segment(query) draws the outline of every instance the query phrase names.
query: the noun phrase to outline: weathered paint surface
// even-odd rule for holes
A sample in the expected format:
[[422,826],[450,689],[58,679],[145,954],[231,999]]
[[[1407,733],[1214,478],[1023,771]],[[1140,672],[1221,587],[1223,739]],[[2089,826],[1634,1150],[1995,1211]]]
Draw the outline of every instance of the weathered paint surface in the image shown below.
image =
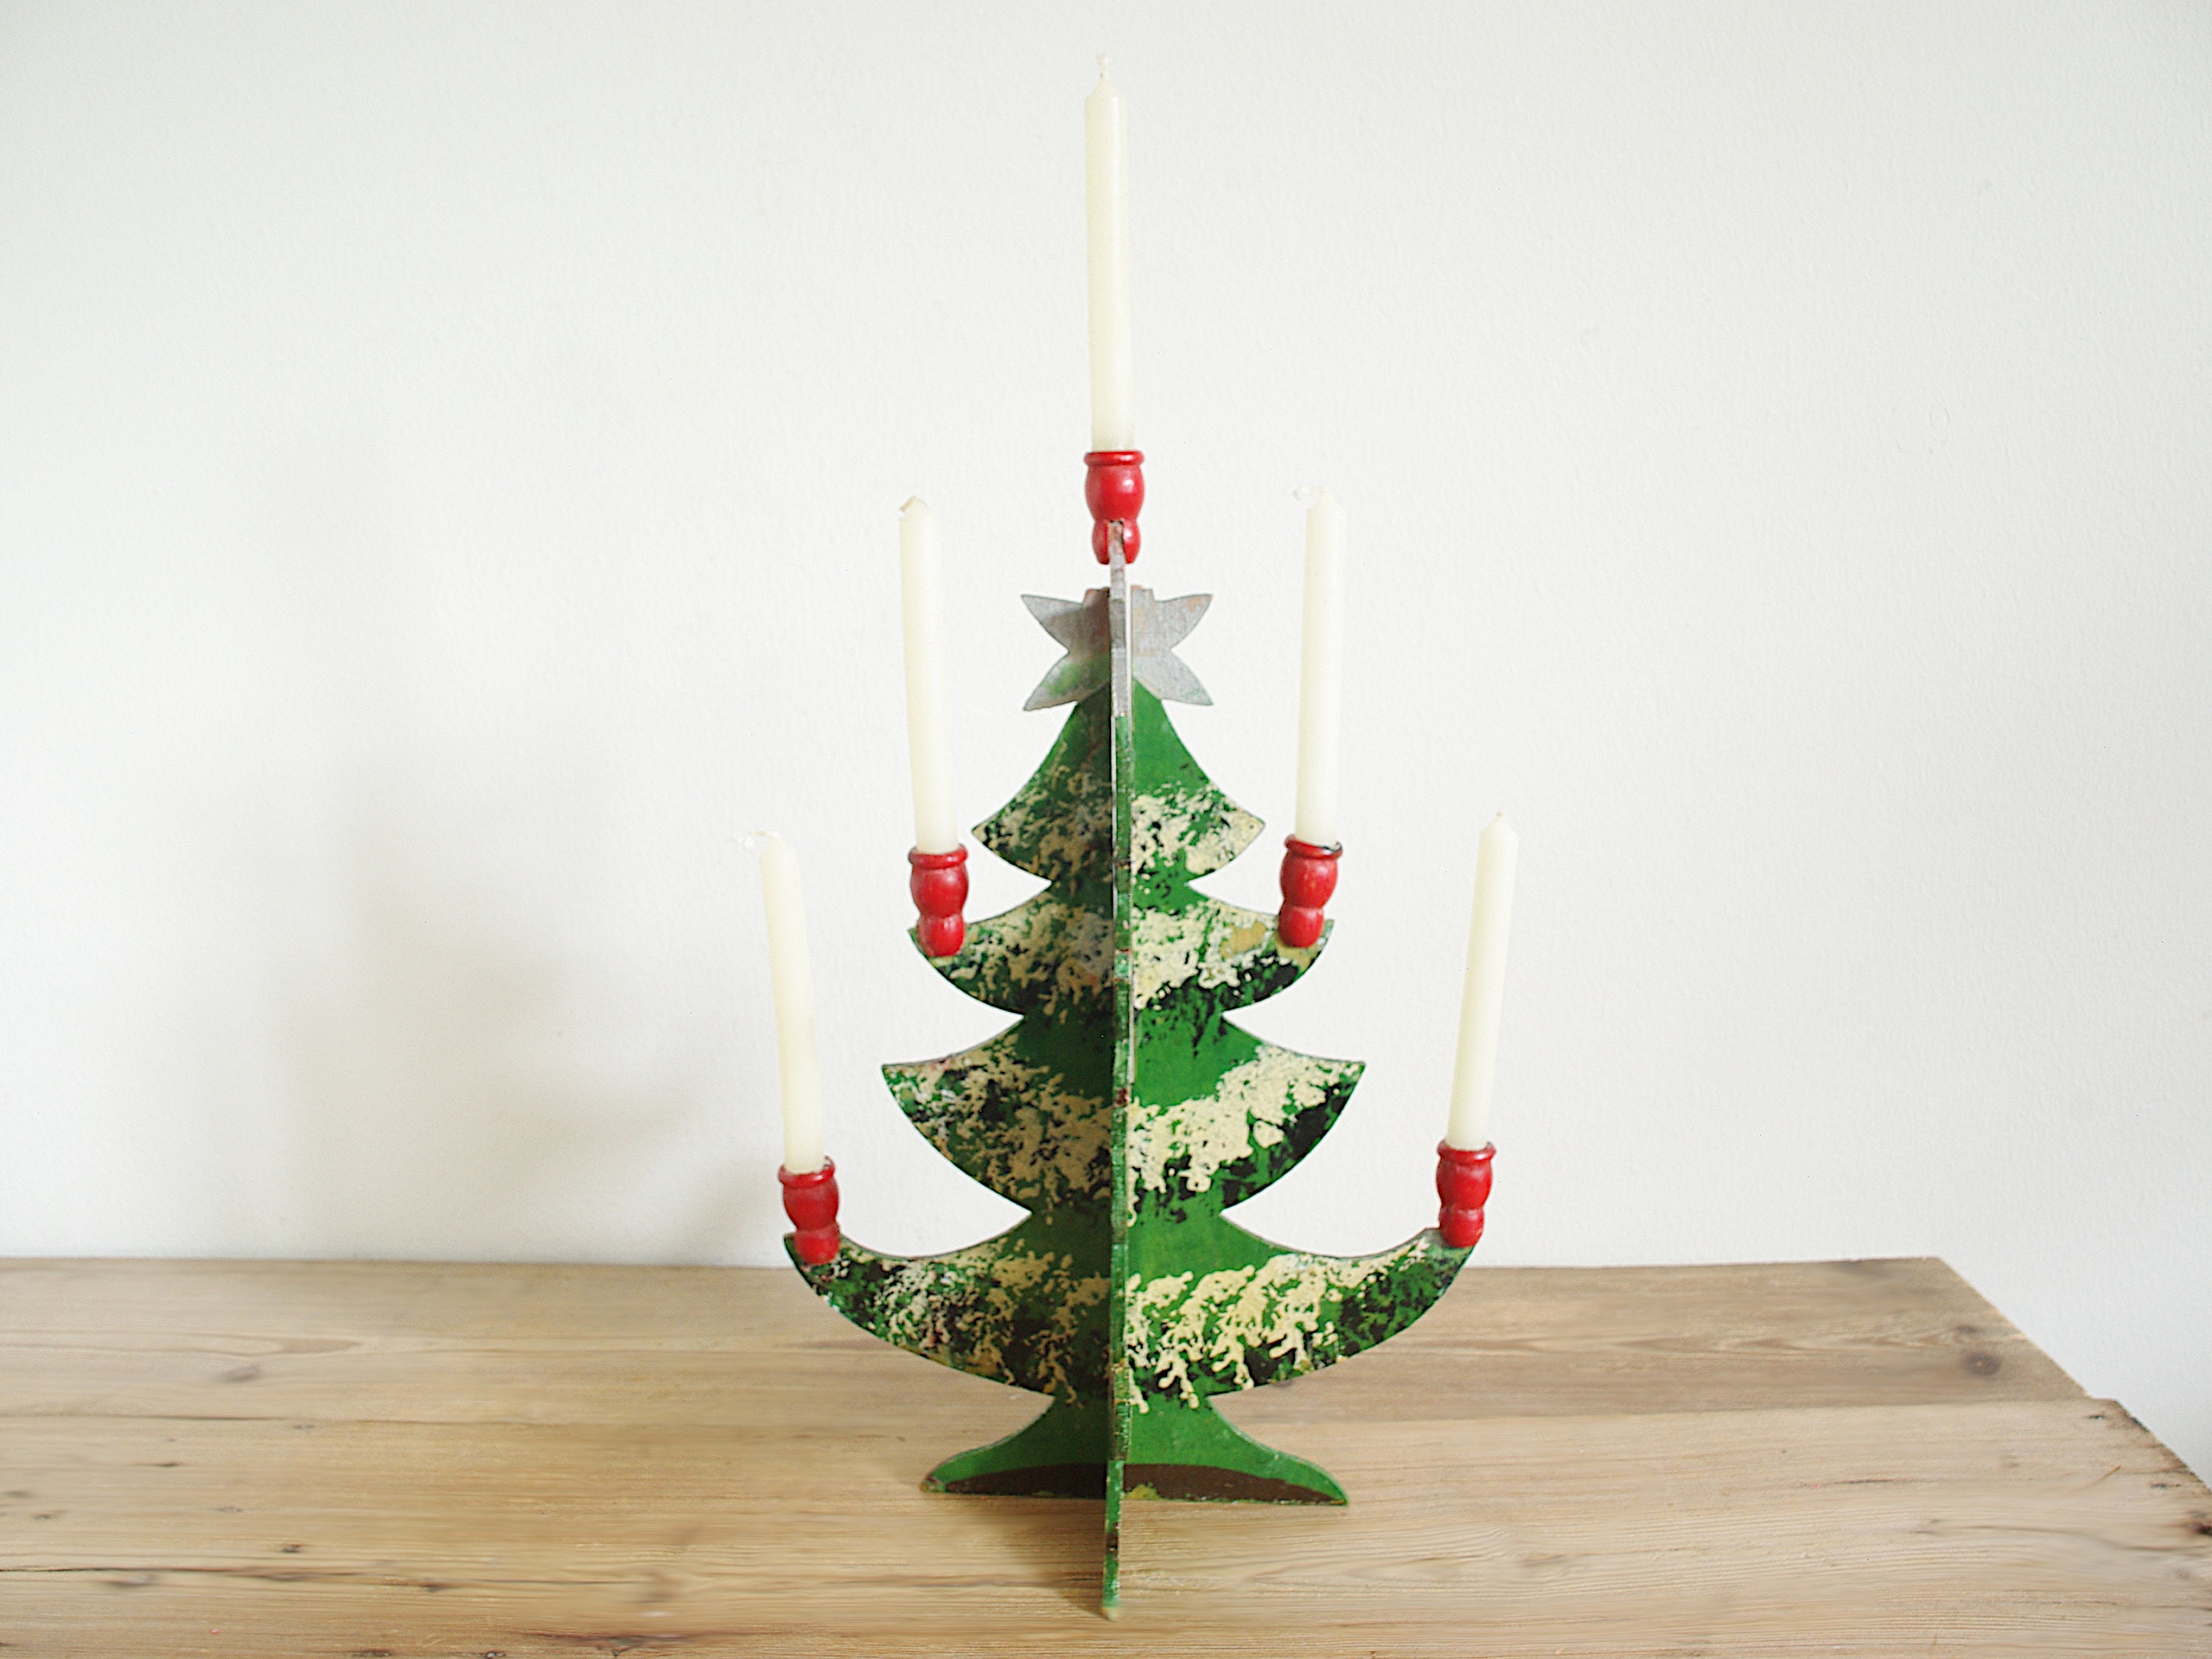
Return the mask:
[[1076,704],[1042,766],[978,835],[993,851],[1050,884],[1021,906],[973,924],[960,955],[931,964],[966,994],[1021,1018],[997,1036],[944,1059],[884,1067],[891,1092],[925,1139],[962,1170],[1032,1213],[1007,1234],[943,1256],[896,1259],[848,1241],[830,1264],[801,1270],[821,1294],[865,1329],[943,1364],[1050,1395],[1053,1407],[1018,1435],[947,1461],[928,1482],[946,1490],[1108,1496],[1109,1582],[1121,1497],[1341,1503],[1342,1490],[1320,1468],[1255,1443],[1212,1412],[1211,1397],[1313,1370],[1384,1340],[1434,1305],[1467,1258],[1430,1230],[1372,1257],[1338,1258],[1286,1249],[1246,1231],[1222,1213],[1292,1170],[1341,1115],[1361,1074],[1358,1062],[1298,1054],[1241,1031],[1227,1015],[1294,983],[1321,952],[1283,947],[1271,916],[1200,895],[1190,884],[1231,862],[1259,836],[1262,825],[1214,787],[1184,748],[1155,694],[1125,677],[1127,714],[1116,720],[1109,684]]
[[1172,1200],[1215,1194],[1217,1205],[1231,1204],[1263,1189],[1301,1159],[1341,1111],[1362,1070],[1358,1062],[1320,1060],[1269,1044],[1231,1029],[1220,1044],[1224,1068],[1209,1091],[1182,1100],[1159,1102],[1135,1116],[1127,1137],[1132,1177],[1138,1192]]
[[1103,1205],[1110,1185],[1108,1084],[1095,1045],[1060,1041],[1057,1029],[1026,1021],[975,1047],[939,1060],[883,1067],[887,1084],[908,1117],[936,1149],[958,1169],[1001,1196],[1032,1210],[1058,1209],[1078,1204]]
[[1126,1346],[1140,1413],[1176,1406],[1194,1408],[1207,1395],[1248,1389],[1321,1368],[1373,1345],[1419,1316],[1446,1288],[1467,1252],[1447,1249],[1432,1229],[1390,1250],[1368,1257],[1340,1258],[1283,1250],[1238,1266],[1133,1275],[1127,1288],[1132,1310]]
[[953,1368],[1066,1401],[1096,1396],[1106,1361],[1103,1315],[1109,1287],[1097,1253],[1083,1249],[1079,1237],[1060,1241],[1071,1248],[1055,1249],[1048,1231],[1031,1221],[994,1239],[942,1255],[913,1258],[888,1256],[845,1240],[836,1258],[821,1267],[803,1269],[816,1290],[853,1321],[888,1341]]
[[1107,1462],[1112,1101],[1113,788],[1110,710],[1103,690],[1074,708],[1044,762],[1011,803],[977,831],[986,847],[1051,884],[1009,912],[971,923],[961,953],[930,964],[966,994],[1022,1018],[987,1042],[938,1060],[884,1066],[889,1090],[926,1140],[966,1174],[1033,1213],[1006,1235],[941,1256],[902,1260],[846,1241],[831,1263],[799,1271],[845,1316],[885,1340],[945,1364],[1051,1395],[1055,1406],[1020,1433],[941,1463],[926,1484],[946,1490],[1097,1496]]
[[1381,1340],[1431,1307],[1467,1257],[1431,1231],[1376,1256],[1346,1259],[1287,1250],[1240,1228],[1222,1212],[1287,1174],[1338,1119],[1359,1078],[1359,1063],[1304,1055],[1264,1042],[1231,1024],[1228,1012],[1277,994],[1309,969],[1324,945],[1293,951],[1277,938],[1272,917],[1198,894],[1191,881],[1223,866],[1255,840],[1261,827],[1204,777],[1157,701],[1139,690],[1131,708],[1131,971],[1136,1010],[1135,1079],[1125,1128],[1127,1237],[1115,1356],[1128,1375],[1127,1461],[1160,1495],[1343,1502],[1343,1492],[1321,1471],[1240,1436],[1211,1411],[1207,1398],[1315,1370]]

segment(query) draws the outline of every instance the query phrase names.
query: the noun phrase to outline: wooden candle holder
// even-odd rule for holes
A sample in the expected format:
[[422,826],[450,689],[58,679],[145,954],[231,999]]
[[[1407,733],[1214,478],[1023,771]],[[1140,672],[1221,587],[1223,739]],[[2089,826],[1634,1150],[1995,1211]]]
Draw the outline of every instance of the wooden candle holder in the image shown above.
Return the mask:
[[1050,885],[1011,911],[967,925],[963,939],[932,928],[966,881],[952,856],[914,854],[917,949],[952,985],[1019,1019],[990,1040],[941,1059],[884,1067],[891,1094],[927,1140],[957,1167],[1030,1212],[1002,1235],[939,1256],[891,1256],[841,1237],[825,1260],[820,1224],[788,1239],[793,1261],[817,1292],[862,1329],[944,1364],[1049,1396],[1047,1410],[1011,1437],[947,1458],[926,1478],[932,1491],[1104,1498],[1103,1609],[1118,1601],[1120,1511],[1126,1498],[1341,1504],[1344,1490],[1320,1467],[1250,1439],[1214,1411],[1213,1398],[1313,1371],[1387,1339],[1435,1305],[1468,1256],[1488,1193],[1489,1149],[1440,1161],[1441,1224],[1371,1256],[1337,1257],[1286,1249],[1247,1232],[1224,1212],[1286,1175],[1337,1121],[1362,1073],[1360,1062],[1302,1055],[1241,1031],[1226,1015],[1282,991],[1311,968],[1325,943],[1336,851],[1291,842],[1300,902],[1273,917],[1199,894],[1192,884],[1249,848],[1263,826],[1214,787],[1174,732],[1164,703],[1211,700],[1173,649],[1207,607],[1206,595],[1163,601],[1126,579],[1143,481],[1133,451],[1089,455],[1094,545],[1108,560],[1109,585],[1077,601],[1025,601],[1066,651],[1027,706],[1074,705],[1045,761],[1012,800],[975,832],[986,847]]

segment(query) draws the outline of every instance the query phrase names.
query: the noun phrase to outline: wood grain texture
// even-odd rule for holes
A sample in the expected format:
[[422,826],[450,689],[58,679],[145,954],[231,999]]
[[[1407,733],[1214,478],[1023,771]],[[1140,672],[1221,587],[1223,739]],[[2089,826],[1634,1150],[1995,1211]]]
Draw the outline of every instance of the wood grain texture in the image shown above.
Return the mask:
[[724,1654],[1253,1653],[1290,1644],[1331,1654],[2212,1653],[2212,1495],[2119,1407],[2091,1400],[1938,1261],[1658,1269],[1474,1269],[1414,1332],[1334,1370],[1235,1401],[1236,1415],[1340,1474],[1353,1500],[1341,1511],[1135,1504],[1126,1514],[1126,1617],[1109,1626],[1094,1613],[1098,1517],[1093,1504],[925,1495],[916,1483],[939,1456],[1026,1421],[1037,1402],[883,1347],[842,1324],[786,1273],[754,1270],[284,1263],[0,1263],[0,1639],[5,1654],[131,1656]]

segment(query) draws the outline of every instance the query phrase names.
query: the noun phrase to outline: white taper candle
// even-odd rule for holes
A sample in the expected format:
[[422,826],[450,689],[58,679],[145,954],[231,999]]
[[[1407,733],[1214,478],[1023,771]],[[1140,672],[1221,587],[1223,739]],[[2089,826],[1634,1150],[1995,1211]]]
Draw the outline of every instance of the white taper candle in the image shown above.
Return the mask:
[[944,691],[941,574],[937,520],[928,504],[915,497],[902,508],[900,533],[907,715],[916,848],[925,853],[951,853],[961,844],[952,805]]
[[1335,847],[1339,838],[1339,743],[1341,693],[1341,606],[1346,535],[1344,510],[1326,489],[1316,489],[1307,507],[1296,830],[1297,839],[1320,847]]
[[1127,450],[1134,447],[1123,105],[1101,58],[1098,86],[1085,101],[1087,235],[1092,450]]
[[1480,836],[1454,1084],[1446,1141],[1454,1147],[1472,1151],[1486,1144],[1517,848],[1517,836],[1501,812]]
[[781,1088],[784,1168],[795,1175],[817,1171],[825,1161],[820,1119],[820,1092],[811,975],[797,859],[781,836],[763,834],[757,837],[774,990]]

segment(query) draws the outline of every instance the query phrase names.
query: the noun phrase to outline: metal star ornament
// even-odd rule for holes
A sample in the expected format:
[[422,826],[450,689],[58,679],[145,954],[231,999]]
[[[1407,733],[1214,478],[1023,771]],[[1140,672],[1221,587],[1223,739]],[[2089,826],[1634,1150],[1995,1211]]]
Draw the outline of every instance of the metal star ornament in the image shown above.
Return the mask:
[[[1023,707],[1030,711],[1076,702],[1107,684],[1111,673],[1108,589],[1090,589],[1080,602],[1024,594],[1024,605],[1066,653],[1045,676]],[[1212,699],[1188,666],[1173,653],[1174,648],[1191,632],[1211,604],[1210,593],[1156,601],[1151,589],[1132,585],[1127,590],[1131,667],[1133,677],[1164,701],[1210,706]]]

